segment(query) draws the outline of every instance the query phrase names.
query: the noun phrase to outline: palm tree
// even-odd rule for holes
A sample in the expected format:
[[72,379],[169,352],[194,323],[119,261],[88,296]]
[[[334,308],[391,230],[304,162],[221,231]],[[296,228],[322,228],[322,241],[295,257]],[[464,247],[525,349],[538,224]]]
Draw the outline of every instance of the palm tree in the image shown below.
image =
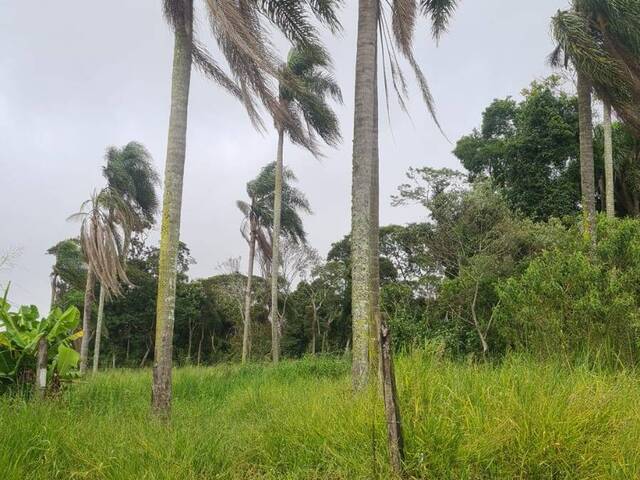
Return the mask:
[[[256,250],[266,264],[272,261],[272,246],[270,241],[274,221],[273,200],[275,188],[276,164],[270,163],[262,169],[257,177],[247,184],[247,193],[251,202],[238,201],[237,206],[244,216],[241,233],[249,245],[249,262],[244,302],[244,313],[242,363],[248,360],[250,353],[251,303],[252,281]],[[297,180],[291,169],[285,168],[283,172],[282,205],[281,220],[282,234],[296,243],[304,243],[307,239],[299,213],[311,213],[308,201],[303,193],[291,184]]]
[[[105,157],[106,163],[103,169],[103,175],[106,179],[108,187],[119,194],[127,205],[134,216],[135,224],[131,233],[138,232],[151,227],[155,224],[159,203],[157,188],[160,182],[159,175],[154,166],[151,155],[143,145],[137,142],[130,142],[121,148],[113,147],[108,148]],[[130,236],[123,239],[123,260],[125,264],[131,240]]]
[[188,102],[192,63],[220,86],[243,102],[254,124],[260,128],[262,124],[256,106],[257,101],[300,139],[304,139],[304,133],[287,112],[281,108],[269,80],[279,76],[276,56],[269,43],[267,30],[263,24],[263,17],[267,19],[291,41],[304,44],[317,44],[317,34],[310,17],[314,17],[334,30],[340,26],[335,11],[341,0],[302,0],[294,1],[262,0],[257,2],[222,0],[207,0],[204,4],[211,30],[235,80],[228,76],[198,40],[194,27],[194,0],[163,0],[164,13],[174,32],[174,58],[172,80],[171,107],[165,169],[165,182],[161,231],[154,367],[152,393],[152,410],[163,417],[170,415],[172,346],[175,300],[175,283],[185,158]]
[[[353,342],[352,379],[355,390],[363,390],[378,367],[377,349],[382,337],[383,326],[378,324],[383,320],[379,311],[378,246],[379,230],[378,117],[378,38],[382,39],[380,51],[382,55],[385,94],[388,99],[387,64],[389,68],[391,84],[398,96],[402,108],[405,108],[406,82],[398,61],[398,51],[409,63],[415,75],[427,107],[438,126],[432,97],[427,82],[413,54],[413,44],[416,21],[421,14],[430,20],[433,35],[436,40],[444,30],[457,4],[457,0],[392,0],[385,2],[378,0],[359,0],[356,63],[352,193],[352,317]],[[393,469],[399,474],[401,469],[402,443],[397,405],[393,396],[396,387],[391,388],[392,377],[383,380],[382,387],[388,426],[390,452]],[[388,21],[389,12],[384,5],[390,8],[391,25]]]
[[[131,142],[121,148],[113,147],[108,148],[105,156],[106,164],[103,168],[103,175],[107,180],[108,186],[102,197],[108,208],[109,221],[120,225],[122,232],[120,254],[120,264],[126,266],[128,252],[133,232],[140,232],[152,226],[155,222],[155,216],[159,205],[156,187],[159,182],[159,176],[153,166],[151,156],[144,146],[136,142]],[[102,330],[104,319],[104,306],[107,292],[101,283],[99,298],[93,361],[93,374],[98,371],[99,365]]]
[[315,144],[314,140],[317,135],[330,146],[335,146],[341,139],[338,119],[327,103],[328,96],[342,104],[341,90],[331,75],[330,68],[330,60],[322,48],[312,45],[298,45],[290,50],[286,64],[281,67],[281,76],[279,100],[282,108],[290,112],[292,118],[297,119],[296,124],[307,125],[307,132],[304,138],[312,142],[300,142],[295,131],[289,132],[285,123],[275,121],[278,134],[278,144],[275,174],[274,215],[272,243],[273,253],[271,273],[271,308],[272,340],[272,360],[277,363],[280,355],[280,336],[281,322],[278,307],[278,288],[282,207],[283,159],[284,135],[288,133],[294,143],[302,144],[315,154]]
[[583,207],[585,218],[585,233],[595,242],[595,206],[593,178],[593,168],[592,131],[587,131],[591,126],[591,97],[593,89],[604,103],[606,197],[608,214],[613,215],[614,208],[613,187],[613,157],[611,140],[611,107],[640,136],[640,9],[637,2],[616,2],[609,0],[572,0],[572,10],[560,11],[552,18],[552,27],[558,45],[551,56],[551,63],[555,66],[572,64],[578,75],[578,98],[580,111],[580,140]]
[[[124,224],[124,219],[114,216],[113,205],[122,203],[115,193],[105,189],[98,194],[94,193],[90,198],[82,204],[80,211],[68,218],[81,220],[80,244],[88,266],[85,291],[83,323],[83,334],[80,353],[80,373],[85,374],[87,367],[91,324],[90,326],[91,313],[94,297],[94,290],[96,277],[100,282],[100,303],[104,305],[105,295],[118,295],[121,291],[121,283],[129,283],[126,273],[121,262],[121,239],[123,234],[118,225]],[[96,339],[101,332],[96,331]],[[118,213],[125,210],[119,208]],[[113,221],[116,217],[120,221]]]

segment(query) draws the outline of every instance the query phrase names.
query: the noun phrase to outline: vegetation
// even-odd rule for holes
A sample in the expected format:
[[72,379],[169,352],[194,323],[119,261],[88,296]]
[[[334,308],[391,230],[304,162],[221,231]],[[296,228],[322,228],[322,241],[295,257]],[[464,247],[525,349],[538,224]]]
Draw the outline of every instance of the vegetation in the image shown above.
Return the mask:
[[[279,367],[223,365],[212,368],[177,368],[174,387],[174,414],[169,426],[147,420],[149,371],[112,370],[67,391],[53,401],[34,405],[12,397],[0,397],[0,415],[4,427],[0,432],[0,467],[6,480],[82,477],[112,479],[154,478],[287,479],[354,479],[391,478],[383,447],[371,454],[371,415],[382,418],[382,411],[372,412],[367,396],[354,397],[350,394],[349,365],[345,360],[327,358],[280,362]],[[639,390],[636,371],[607,372],[555,363],[538,363],[516,355],[497,365],[468,365],[443,359],[434,346],[397,360],[397,379],[405,429],[407,474],[411,478],[447,478],[466,479],[531,478],[630,479],[640,475],[640,459],[637,452]],[[381,421],[374,432],[377,439],[385,438]]]
[[[618,0],[575,0],[551,19],[557,45],[550,62],[576,76],[575,89],[556,75],[532,82],[518,97],[496,98],[483,112],[481,126],[458,140],[454,151],[464,170],[434,169],[423,162],[410,169],[391,202],[400,209],[409,204],[422,207],[422,220],[408,225],[379,225],[379,88],[395,90],[402,109],[408,110],[407,84],[399,59],[409,63],[429,112],[438,127],[433,98],[413,50],[417,18],[425,16],[437,41],[458,6],[457,0],[359,0],[355,87],[351,231],[333,244],[324,258],[307,241],[303,215],[312,213],[305,193],[295,186],[296,174],[284,164],[284,138],[319,157],[319,141],[335,147],[341,140],[338,119],[328,100],[343,101],[317,27],[338,32],[340,0],[226,1],[163,0],[163,12],[175,36],[170,113],[159,246],[150,243],[145,232],[157,222],[159,178],[147,149],[137,142],[107,149],[102,172],[106,182],[72,217],[81,221],[80,237],[62,240],[45,252],[54,258],[51,274],[51,313],[43,319],[32,305],[12,310],[6,295],[0,302],[0,421],[0,470],[6,478],[467,478],[640,478],[638,365],[640,357],[640,10],[633,2]],[[259,169],[237,206],[241,214],[241,237],[249,247],[247,275],[240,273],[241,258],[228,258],[209,278],[190,279],[191,251],[179,238],[191,72],[194,66],[244,104],[256,128],[263,129],[261,110],[272,118],[278,135],[277,160]],[[196,29],[206,23],[230,72],[225,74]],[[291,47],[286,63],[279,63],[270,34],[283,34]],[[594,97],[602,102],[602,123],[593,117]],[[7,265],[12,255],[0,255],[0,269]],[[147,391],[151,390],[151,417],[147,414]],[[85,376],[91,356],[94,376]]]

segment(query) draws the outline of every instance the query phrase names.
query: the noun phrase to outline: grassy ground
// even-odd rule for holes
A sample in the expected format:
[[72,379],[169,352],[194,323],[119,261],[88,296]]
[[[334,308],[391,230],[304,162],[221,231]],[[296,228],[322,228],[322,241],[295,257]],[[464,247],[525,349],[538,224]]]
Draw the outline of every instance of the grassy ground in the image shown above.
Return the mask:
[[[336,359],[285,362],[276,368],[260,366],[223,366],[212,368],[185,368],[175,371],[174,418],[168,427],[148,418],[150,371],[112,371],[75,386],[59,398],[39,404],[8,397],[0,398],[0,479],[346,479],[388,478],[381,413],[372,408],[369,395],[354,399],[350,392],[348,364]],[[638,373],[606,373],[537,364],[516,357],[499,366],[474,366],[438,361],[423,352],[398,360],[398,381],[401,393],[407,448],[407,468],[412,478],[449,479],[640,479],[640,388]],[[378,426],[373,432],[371,419],[376,418]]]

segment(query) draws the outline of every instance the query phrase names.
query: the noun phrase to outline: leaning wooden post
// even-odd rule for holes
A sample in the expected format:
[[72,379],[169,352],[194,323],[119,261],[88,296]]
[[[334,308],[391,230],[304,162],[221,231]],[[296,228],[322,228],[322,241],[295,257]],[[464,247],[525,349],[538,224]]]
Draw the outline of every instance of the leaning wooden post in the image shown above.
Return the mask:
[[36,370],[36,393],[38,398],[44,398],[46,393],[47,383],[48,348],[48,342],[45,334],[43,334],[38,343],[38,352]]
[[380,347],[380,362],[382,386],[382,391],[387,428],[389,453],[391,466],[394,473],[398,478],[403,477],[404,443],[396,383],[394,370],[392,346],[390,331],[387,324],[386,319],[383,315],[378,314],[379,335]]

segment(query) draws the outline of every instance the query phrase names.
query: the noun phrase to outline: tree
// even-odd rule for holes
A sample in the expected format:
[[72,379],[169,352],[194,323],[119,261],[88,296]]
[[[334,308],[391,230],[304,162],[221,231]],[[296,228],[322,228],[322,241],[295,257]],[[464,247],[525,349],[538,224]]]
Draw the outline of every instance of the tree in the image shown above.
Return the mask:
[[87,366],[91,326],[90,324],[91,312],[94,299],[94,288],[96,277],[100,282],[101,287],[100,302],[104,307],[104,300],[107,295],[119,295],[121,291],[121,283],[129,283],[125,270],[121,261],[121,238],[127,234],[120,230],[130,224],[127,220],[119,215],[115,216],[114,212],[124,213],[126,209],[122,198],[115,192],[105,189],[98,194],[94,193],[91,198],[83,203],[79,212],[68,218],[73,219],[79,219],[81,223],[80,242],[84,256],[88,265],[85,290],[83,324],[83,333],[80,355],[80,373],[85,374]]
[[546,220],[552,217],[560,218],[577,213],[579,204],[578,117],[576,97],[562,91],[559,77],[554,75],[542,81],[535,81],[527,88],[522,91],[523,99],[518,102],[510,98],[494,100],[483,112],[481,129],[463,137],[457,143],[454,152],[468,172],[471,181],[488,177],[499,188],[512,209],[518,211],[535,220]]
[[[327,103],[328,96],[342,104],[342,96],[340,88],[332,77],[330,71],[330,59],[324,50],[316,45],[298,45],[289,52],[286,64],[281,67],[281,80],[279,99],[283,108],[290,112],[292,117],[297,119],[298,124],[307,124],[306,138],[310,139],[304,145],[315,154],[315,135],[319,136],[328,145],[335,146],[341,139],[338,119]],[[294,132],[289,132],[284,123],[279,123],[276,119],[276,128],[278,132],[278,144],[275,175],[274,215],[272,245],[273,251],[271,273],[272,358],[277,364],[280,354],[280,344],[281,318],[278,308],[278,282],[280,266],[280,245],[282,202],[283,160],[284,136],[287,132],[294,143],[300,143]]]
[[80,290],[86,281],[87,269],[84,257],[82,253],[80,242],[76,237],[71,239],[63,240],[47,250],[47,254],[54,255],[55,259],[51,274],[51,308],[55,307],[65,294],[74,289]]
[[[381,52],[390,65],[392,83],[403,106],[402,98],[406,85],[397,61],[396,49],[407,59],[415,73],[423,98],[435,119],[435,114],[432,97],[425,78],[413,54],[413,40],[417,18],[420,13],[431,20],[433,36],[437,39],[444,30],[457,4],[456,0],[431,1],[395,0],[389,3],[391,10],[391,32],[386,21],[386,14],[381,0],[359,0],[356,63],[352,192],[352,298],[353,354],[352,373],[353,385],[356,390],[362,390],[375,375],[370,375],[377,369],[378,361],[375,352],[382,338],[378,322],[382,320],[379,310],[378,239],[379,216],[378,127],[378,36],[389,41],[383,42]],[[398,408],[394,396],[393,379],[384,379],[382,388],[387,418],[391,462],[395,472],[400,474],[403,452]],[[381,370],[391,371],[388,367]]]
[[[300,131],[288,112],[282,109],[268,80],[278,77],[278,70],[262,18],[266,17],[290,40],[303,44],[317,43],[316,31],[309,18],[309,12],[322,22],[334,28],[339,25],[335,10],[338,0],[287,2],[268,0],[253,2],[208,1],[204,4],[213,35],[237,82],[226,75],[213,58],[198,41],[194,26],[194,0],[163,0],[164,14],[173,30],[175,38],[170,117],[166,160],[160,250],[160,269],[156,321],[156,335],[152,392],[152,411],[166,418],[170,415],[172,342],[175,305],[175,287],[176,263],[178,251],[186,142],[188,101],[192,63],[219,85],[243,102],[253,122],[258,127],[262,126],[256,107],[256,99],[281,123],[286,125],[291,132]],[[304,138],[303,132],[299,132],[295,137]]]
[[[110,221],[118,223],[122,230],[120,253],[120,261],[125,267],[127,259],[132,234],[141,232],[153,225],[159,204],[156,190],[156,186],[159,182],[159,177],[152,164],[152,158],[144,146],[136,142],[131,142],[121,148],[113,147],[108,148],[105,156],[106,164],[103,168],[103,173],[108,183],[107,191],[113,193],[104,199],[109,202],[108,209]],[[94,345],[93,372],[97,373],[99,366],[100,352],[106,292],[101,283],[96,326],[96,336]]]
[[[593,89],[606,104],[605,123],[609,123],[608,107],[612,106],[628,125],[640,135],[640,108],[637,103],[640,98],[640,11],[634,2],[614,2],[610,0],[572,0],[572,10],[560,11],[552,18],[553,31],[558,45],[550,57],[553,65],[567,65],[570,61],[577,73],[578,100],[580,111],[580,139],[582,194],[582,205],[585,217],[585,233],[595,242],[596,223],[593,178],[593,150],[591,99]],[[608,137],[609,126],[605,125],[607,140],[606,168],[608,177],[612,177]],[[612,179],[607,179],[608,185],[612,185]]]
[[[271,232],[274,222],[273,200],[275,190],[276,164],[270,163],[262,169],[256,178],[247,184],[247,193],[251,202],[238,201],[237,206],[244,216],[241,231],[243,236],[249,245],[249,264],[244,298],[243,321],[243,340],[242,359],[243,363],[248,360],[250,353],[251,305],[254,259],[257,251],[264,262],[270,264],[272,260]],[[300,213],[310,213],[310,206],[303,192],[292,185],[296,178],[292,170],[285,168],[282,174],[283,179],[281,199],[281,230],[283,235],[297,243],[305,243],[306,237]]]

